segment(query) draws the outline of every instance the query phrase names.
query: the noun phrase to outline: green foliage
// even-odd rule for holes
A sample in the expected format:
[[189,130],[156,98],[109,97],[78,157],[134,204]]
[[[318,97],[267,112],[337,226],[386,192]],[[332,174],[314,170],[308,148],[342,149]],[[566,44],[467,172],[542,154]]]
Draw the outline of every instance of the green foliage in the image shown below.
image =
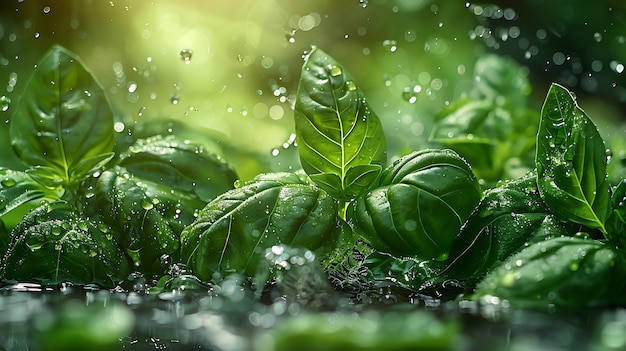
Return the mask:
[[478,203],[481,197],[480,187],[468,164],[451,150],[432,150],[428,149],[410,154],[395,161],[382,172],[377,186],[355,200],[349,214],[358,233],[377,250],[400,256],[413,256],[423,260],[446,258],[452,242],[462,225]]
[[356,85],[353,79],[338,62],[318,48],[313,48],[306,58],[299,83],[294,114],[296,131],[296,140],[303,168],[315,183],[343,203],[364,191],[377,177],[386,162],[386,145],[381,123],[376,115],[369,107],[362,92]]
[[524,247],[536,242],[550,238],[568,234],[568,226],[554,219],[539,196],[534,173],[516,180],[506,182],[495,188],[488,190],[478,206],[462,227],[450,250],[450,255],[443,275],[457,279],[481,278],[488,270]]
[[24,163],[32,168],[27,171],[38,181],[50,188],[68,187],[81,181],[111,158],[114,140],[113,127],[113,113],[103,90],[74,54],[59,46],[55,46],[45,54],[38,64],[21,98],[11,122],[10,131],[13,146],[18,156]]
[[75,284],[95,283],[105,286],[113,286],[130,272],[130,265],[122,249],[111,238],[112,234],[109,228],[79,217],[79,214],[73,206],[65,201],[60,200],[39,207],[29,213],[12,232],[8,247],[0,265],[0,275],[7,279],[26,281],[32,280],[52,284],[69,281]]
[[307,181],[305,175],[293,173],[277,173],[260,175],[246,183],[217,197],[202,210],[194,222],[183,230],[181,237],[183,261],[202,279],[208,280],[214,278],[215,272],[220,276],[234,272],[250,276],[254,276],[266,249],[279,244],[283,244],[294,247],[302,247],[322,253],[330,251],[334,246],[343,225],[338,216],[337,200]]
[[507,300],[519,307],[547,307],[551,305],[568,308],[584,306],[605,305],[626,302],[624,298],[624,281],[626,277],[622,260],[619,255],[612,247],[601,242],[577,238],[562,237],[536,243],[512,256],[484,279],[478,286],[476,298],[491,295]]
[[536,164],[539,190],[548,207],[562,220],[581,224],[591,228],[596,228],[606,234],[605,222],[610,212],[610,202],[609,185],[606,172],[607,164],[606,147],[595,126],[582,109],[578,107],[575,100],[568,90],[554,83],[549,90],[541,112],[541,120],[537,138]]
[[437,117],[429,138],[431,142],[456,151],[470,163],[476,176],[491,185],[502,179],[513,179],[534,168],[532,155],[537,128],[538,114],[528,109],[527,100],[530,90],[526,71],[513,61],[494,55],[487,55],[478,59],[474,69],[474,87],[469,93],[469,97],[462,98],[451,106],[442,110]]
[[28,167],[25,172],[0,168],[0,218],[3,228],[1,244],[3,258],[0,278],[43,282],[54,284],[67,280],[77,284],[94,283],[105,286],[114,286],[126,277],[132,267],[146,273],[162,273],[166,268],[161,259],[171,260],[179,257],[180,231],[194,220],[198,210],[217,195],[232,188],[237,176],[221,157],[205,151],[202,145],[172,136],[164,138],[157,136],[136,142],[116,158],[112,151],[114,142],[113,113],[104,92],[94,78],[75,55],[56,45],[40,61],[10,122],[11,138],[17,155]]

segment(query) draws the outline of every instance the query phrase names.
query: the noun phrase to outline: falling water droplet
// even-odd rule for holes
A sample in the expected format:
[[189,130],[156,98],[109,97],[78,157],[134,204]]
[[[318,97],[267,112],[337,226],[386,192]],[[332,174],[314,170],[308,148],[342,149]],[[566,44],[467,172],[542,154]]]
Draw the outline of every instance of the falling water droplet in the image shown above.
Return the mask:
[[388,39],[383,41],[383,47],[390,52],[395,52],[397,49],[397,44],[396,40],[390,39]]
[[363,8],[366,8],[368,5],[368,0],[359,0],[359,6]]
[[180,51],[181,60],[182,59],[185,63],[186,64],[190,64],[192,58],[193,52],[191,49],[184,49]]
[[9,97],[5,96],[1,96],[0,99],[0,110],[3,112],[5,112],[9,110],[11,102],[11,100]]

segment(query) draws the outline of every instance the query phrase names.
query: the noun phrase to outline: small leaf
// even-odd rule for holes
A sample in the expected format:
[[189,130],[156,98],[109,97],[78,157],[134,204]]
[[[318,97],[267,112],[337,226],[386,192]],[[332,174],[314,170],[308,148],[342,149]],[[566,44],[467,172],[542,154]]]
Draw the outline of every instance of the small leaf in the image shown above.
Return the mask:
[[308,55],[302,69],[297,95],[294,113],[298,148],[302,165],[304,169],[314,182],[333,196],[343,201],[349,200],[366,189],[375,181],[381,168],[371,166],[375,165],[384,166],[386,162],[386,145],[381,123],[376,115],[369,107],[361,90],[357,88],[351,76],[342,68],[340,64],[321,50],[314,48]]
[[600,230],[606,235],[605,223],[610,211],[609,185],[606,172],[607,164],[606,147],[595,126],[582,109],[578,107],[575,100],[567,90],[559,85],[553,84],[548,93],[542,109],[540,126],[537,136],[537,149],[536,154],[537,180],[540,194],[547,205],[561,220],[570,221]]
[[0,218],[8,213],[24,205],[33,200],[46,198],[55,199],[59,198],[57,194],[35,181],[25,172],[9,170],[0,168]]
[[623,179],[613,190],[611,199],[612,211],[607,221],[607,238],[615,242],[620,243],[621,247],[626,247],[626,179]]
[[426,149],[400,158],[383,170],[379,179],[379,186],[356,198],[348,210],[348,217],[353,223],[357,232],[377,250],[399,256],[411,256],[422,260],[445,259],[451,244],[460,228],[479,202],[481,195],[480,187],[468,164],[453,151]]
[[[49,174],[42,178],[51,180],[57,178],[61,184],[76,183],[83,179],[85,167],[77,168],[81,161],[112,152],[114,135],[113,126],[113,112],[101,86],[73,53],[59,46],[54,46],[40,61],[27,85],[11,120],[10,129],[12,144],[19,158],[28,166],[40,166],[45,168]],[[79,176],[74,180],[72,176]],[[57,181],[50,181],[52,185]]]
[[290,173],[278,173],[262,175],[233,190],[226,192],[208,204],[200,213],[196,221],[184,229],[181,235],[182,257],[193,271],[203,280],[215,278],[214,273],[224,275],[234,272],[252,277],[256,274],[265,250],[275,245],[283,244],[295,247],[308,249],[318,253],[324,253],[333,248],[337,238],[337,230],[341,223],[337,216],[337,201],[319,188],[302,181],[298,175]]
[[82,181],[87,177],[101,170],[116,154],[112,152],[108,153],[99,155],[85,159],[79,162],[76,166],[72,171],[70,178],[77,181]]

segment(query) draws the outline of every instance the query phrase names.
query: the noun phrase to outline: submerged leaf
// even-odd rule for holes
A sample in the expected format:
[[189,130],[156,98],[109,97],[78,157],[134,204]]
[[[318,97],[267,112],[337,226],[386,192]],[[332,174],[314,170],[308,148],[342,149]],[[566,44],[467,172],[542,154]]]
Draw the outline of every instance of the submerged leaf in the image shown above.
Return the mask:
[[58,180],[61,184],[78,183],[99,163],[93,162],[87,166],[84,162],[88,159],[97,160],[112,151],[114,134],[113,127],[113,113],[103,90],[92,75],[73,53],[59,46],[54,46],[39,62],[26,88],[11,120],[10,131],[12,143],[19,158],[28,166],[42,166],[50,173],[41,180],[52,179],[44,185],[52,187],[59,185],[53,180]]
[[379,186],[357,198],[349,209],[349,216],[352,220],[358,233],[377,250],[399,256],[414,256],[421,260],[444,259],[447,255],[453,240],[462,225],[481,199],[481,192],[478,182],[467,163],[451,150],[436,150],[426,149],[403,157],[387,167],[381,174]]
[[0,266],[0,277],[22,281],[32,281],[56,284],[67,280],[75,284],[88,284],[93,283],[107,287],[112,287],[128,275],[130,266],[128,258],[116,241],[111,238],[111,233],[107,228],[90,221],[80,218],[75,208],[66,202],[60,200],[49,204],[45,204],[30,212],[18,226],[12,231],[8,248]]
[[337,201],[320,189],[305,182],[297,174],[287,173],[277,173],[262,175],[233,190],[227,192],[213,200],[202,210],[195,222],[185,228],[181,236],[182,258],[194,272],[203,280],[213,279],[215,273],[223,275],[234,272],[253,277],[266,249],[279,244],[283,244],[298,248],[304,248],[317,252],[326,252],[334,247],[338,228],[341,224],[337,217]]
[[303,168],[315,183],[336,198],[345,201],[354,197],[369,187],[376,179],[382,168],[386,163],[386,145],[381,123],[377,116],[369,107],[361,90],[357,88],[351,76],[342,68],[340,64],[320,49],[314,48],[308,55],[302,69],[294,112],[298,148]]
[[609,185],[606,172],[607,164],[606,147],[596,127],[583,110],[579,108],[569,91],[554,83],[548,93],[541,112],[541,120],[537,140],[536,163],[539,192],[551,211],[564,221],[570,221],[600,230],[606,235],[605,223],[610,211],[610,202]]

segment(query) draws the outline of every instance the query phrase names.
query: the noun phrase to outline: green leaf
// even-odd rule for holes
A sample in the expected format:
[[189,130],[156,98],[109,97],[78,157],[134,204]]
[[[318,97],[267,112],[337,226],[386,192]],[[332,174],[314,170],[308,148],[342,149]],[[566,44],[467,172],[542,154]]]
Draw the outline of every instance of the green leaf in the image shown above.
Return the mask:
[[505,183],[498,187],[486,191],[484,197],[476,209],[464,224],[452,245],[446,268],[440,275],[446,278],[460,280],[481,278],[489,269],[525,247],[535,242],[572,233],[570,226],[554,219],[539,196],[535,176],[531,174],[523,178]]
[[235,272],[252,277],[257,273],[257,269],[266,249],[279,244],[283,244],[296,248],[305,248],[318,253],[325,253],[334,247],[342,221],[337,218],[337,201],[321,189],[302,180],[298,174],[286,173],[260,175],[240,187],[222,194],[206,206],[192,224],[185,228],[181,235],[182,257],[195,274],[204,280],[215,278],[214,273],[222,276]]
[[128,275],[130,266],[128,258],[115,240],[112,240],[111,233],[106,226],[98,225],[93,222],[80,218],[76,209],[65,201],[60,200],[39,207],[29,213],[19,225],[12,231],[8,248],[0,266],[0,277],[21,281],[32,281],[56,284],[66,280],[76,284],[86,284],[93,283],[108,287],[112,287]]
[[507,104],[511,104],[511,109],[520,109],[525,108],[527,98],[532,90],[528,80],[528,70],[520,65],[512,59],[503,57],[495,54],[491,54],[480,57],[477,61],[474,68],[474,85],[472,93],[477,99],[487,99],[496,101],[500,100],[501,105],[505,99]]
[[386,168],[381,174],[378,187],[358,197],[349,208],[348,217],[354,225],[358,233],[377,250],[399,256],[413,256],[421,260],[445,259],[452,243],[461,226],[478,204],[482,195],[479,185],[468,164],[453,151],[427,149],[402,157]]
[[601,242],[569,237],[559,237],[533,244],[510,258],[489,274],[485,278],[477,287],[476,298],[487,296],[495,296],[508,301],[513,306],[547,308],[551,306],[570,308],[575,308],[616,303],[623,304],[625,300],[623,294],[623,287],[626,276],[623,265],[612,247]]
[[160,259],[162,255],[171,255],[175,260],[178,256],[179,242],[179,236],[183,227],[193,221],[195,212],[202,206],[189,206],[189,204],[198,204],[181,192],[169,187],[145,181],[141,178],[132,176],[123,168],[117,166],[112,169],[106,171],[86,184],[85,195],[84,213],[94,220],[99,221],[110,227],[114,237],[132,258],[136,267],[146,272],[160,273],[166,268],[161,265]]
[[536,163],[539,192],[551,211],[564,221],[570,221],[600,230],[606,235],[605,222],[610,212],[610,202],[609,185],[606,172],[607,164],[606,148],[595,126],[582,109],[578,107],[574,98],[566,89],[554,83],[548,93],[541,112],[541,120],[537,137]]
[[614,242],[620,243],[621,247],[626,247],[626,179],[620,182],[613,190],[611,198],[612,211],[607,221],[607,237]]
[[0,217],[4,216],[8,213],[22,206],[27,206],[28,203],[34,200],[47,198],[52,199],[59,199],[58,194],[44,187],[39,183],[35,181],[25,172],[9,170],[0,168]]
[[232,189],[238,177],[233,168],[219,155],[210,153],[201,145],[186,139],[180,139],[173,135],[164,137],[156,136],[139,140],[126,151],[120,155],[121,161],[119,165],[125,167],[132,175],[157,184],[162,184],[179,192],[183,192],[196,197],[201,203],[200,208],[217,196],[228,190]]
[[44,179],[57,179],[64,185],[80,182],[93,168],[94,164],[87,166],[80,162],[112,152],[114,135],[113,126],[113,113],[103,90],[92,75],[74,54],[59,46],[54,46],[40,61],[27,85],[11,120],[10,129],[12,144],[19,157],[26,165],[44,167],[47,173]]
[[366,189],[373,183],[386,162],[386,145],[381,123],[376,115],[369,107],[361,90],[357,88],[352,77],[339,63],[320,49],[313,48],[306,58],[302,71],[298,89],[294,113],[295,117],[296,138],[302,166],[313,181],[336,198],[345,201],[354,197]]

